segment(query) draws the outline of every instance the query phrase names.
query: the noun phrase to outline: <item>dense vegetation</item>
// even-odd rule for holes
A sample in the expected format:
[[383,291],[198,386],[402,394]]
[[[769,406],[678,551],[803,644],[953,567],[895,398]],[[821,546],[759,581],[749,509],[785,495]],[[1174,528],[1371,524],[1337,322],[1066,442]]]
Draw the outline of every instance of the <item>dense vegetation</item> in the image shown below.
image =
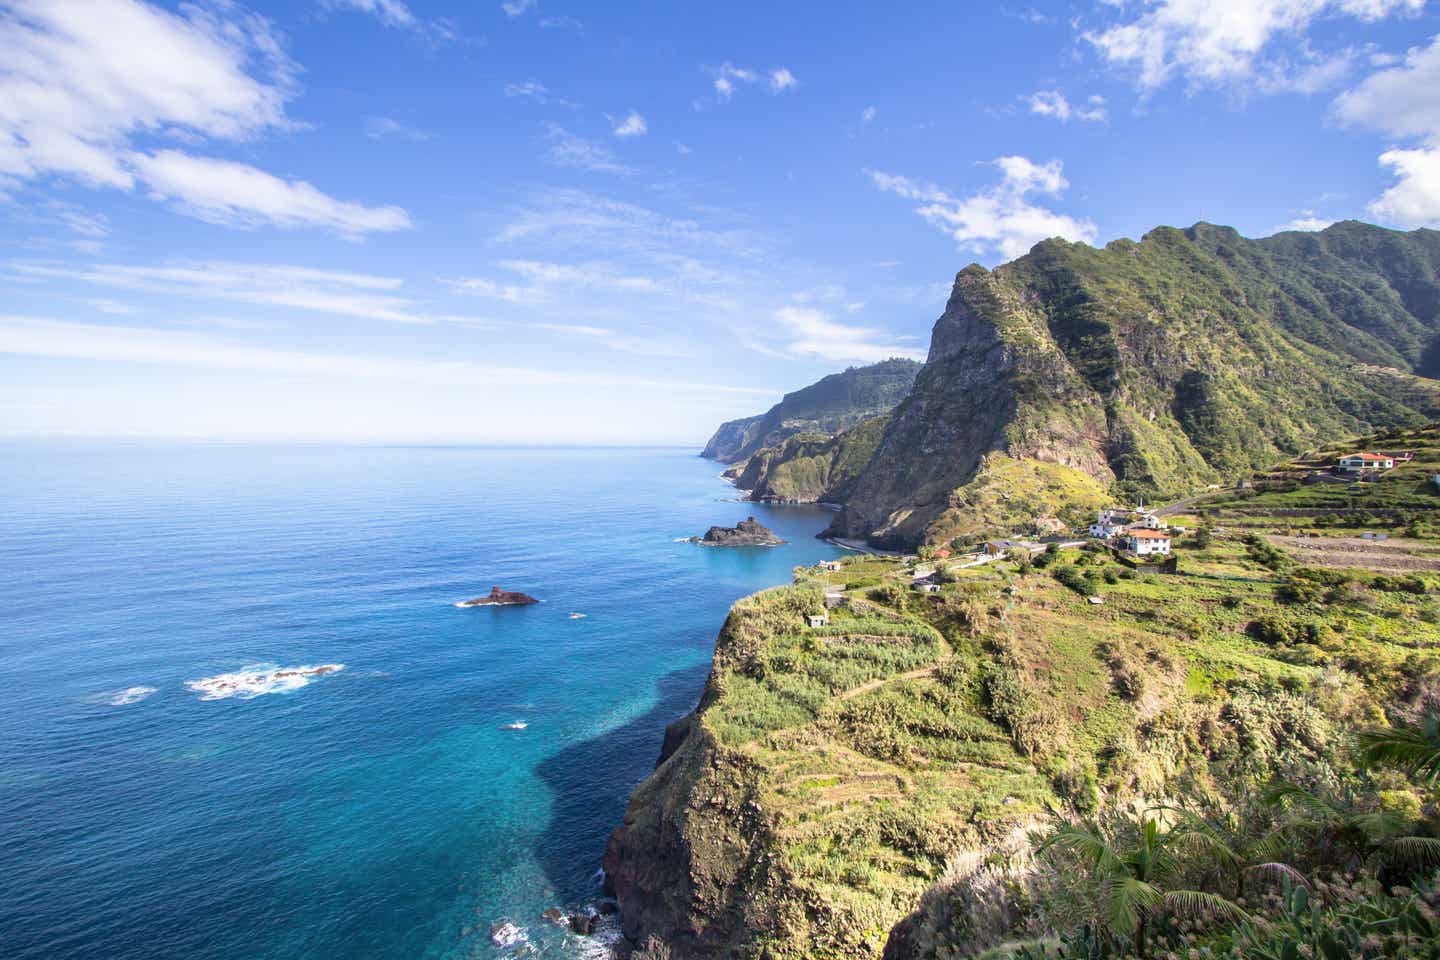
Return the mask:
[[886,418],[882,416],[865,420],[833,437],[822,434],[802,434],[789,438],[777,446],[763,448],[743,463],[731,468],[724,474],[757,501],[820,502],[836,503],[843,502],[855,480],[874,454],[883,433]]
[[862,367],[852,367],[789,394],[764,414],[723,423],[706,445],[702,456],[728,463],[742,462],[763,448],[776,446],[790,437],[806,433],[837,434],[868,418],[888,413],[908,394],[921,365],[915,361],[897,358]]

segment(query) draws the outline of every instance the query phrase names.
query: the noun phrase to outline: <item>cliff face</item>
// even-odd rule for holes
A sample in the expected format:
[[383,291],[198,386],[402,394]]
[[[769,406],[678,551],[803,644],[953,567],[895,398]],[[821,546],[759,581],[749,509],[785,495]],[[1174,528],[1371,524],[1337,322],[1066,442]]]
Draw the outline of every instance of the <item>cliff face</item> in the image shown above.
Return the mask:
[[974,504],[988,502],[993,475],[1015,476],[1017,463],[1036,477],[1019,492],[1038,503],[1064,507],[1076,490],[1093,500],[1096,490],[1155,497],[1237,477],[1326,439],[1425,421],[1440,413],[1437,384],[1414,375],[1440,368],[1440,234],[1428,230],[1405,235],[1349,222],[1316,235],[1287,234],[1257,242],[1203,223],[1187,231],[1159,228],[1139,242],[1118,241],[1101,250],[1053,239],[993,272],[974,265],[959,273],[945,311],[934,326],[930,354],[909,396],[895,411],[874,456],[856,481],[832,533],[896,546],[943,540],[984,527]]
[[739,488],[749,491],[749,499],[759,501],[840,503],[846,499],[854,483],[877,449],[888,418],[876,417],[864,421],[833,437],[813,434],[804,434],[789,438],[777,446],[760,449],[746,461],[725,473]]
[[852,368],[826,377],[816,383],[787,395],[765,414],[723,423],[706,446],[701,456],[727,463],[744,461],[762,448],[776,446],[793,436],[809,433],[832,435],[848,429],[868,418],[889,412],[908,393],[921,365],[911,360],[894,359],[864,367]]

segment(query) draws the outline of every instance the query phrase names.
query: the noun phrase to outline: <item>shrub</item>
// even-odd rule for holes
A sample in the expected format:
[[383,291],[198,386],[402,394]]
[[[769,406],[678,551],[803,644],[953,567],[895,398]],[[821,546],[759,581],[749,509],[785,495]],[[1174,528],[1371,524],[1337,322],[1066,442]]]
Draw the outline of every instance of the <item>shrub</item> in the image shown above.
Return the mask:
[[1075,566],[1068,564],[1062,564],[1053,571],[1052,576],[1059,582],[1082,596],[1092,596],[1096,591],[1093,582],[1089,579]]

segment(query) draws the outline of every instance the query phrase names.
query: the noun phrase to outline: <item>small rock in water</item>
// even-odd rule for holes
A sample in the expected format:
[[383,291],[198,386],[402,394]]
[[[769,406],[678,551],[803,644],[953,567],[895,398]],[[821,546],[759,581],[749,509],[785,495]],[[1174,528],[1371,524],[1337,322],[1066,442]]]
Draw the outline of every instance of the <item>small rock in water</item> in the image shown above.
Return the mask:
[[574,914],[569,917],[569,925],[572,932],[582,935],[591,935],[594,931],[596,920],[595,914]]
[[563,924],[567,921],[564,914],[559,908],[549,908],[541,914],[542,918],[556,924]]
[[507,947],[526,940],[525,931],[509,921],[502,921],[491,926],[491,940],[496,946]]

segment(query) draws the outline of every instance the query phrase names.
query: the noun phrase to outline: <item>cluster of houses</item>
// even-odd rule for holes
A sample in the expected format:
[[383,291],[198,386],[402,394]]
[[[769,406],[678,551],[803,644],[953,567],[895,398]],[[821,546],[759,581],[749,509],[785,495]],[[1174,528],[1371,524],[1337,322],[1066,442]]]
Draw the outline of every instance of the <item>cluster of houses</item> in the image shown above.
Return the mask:
[[1122,548],[1138,557],[1153,556],[1167,556],[1171,554],[1172,538],[1168,524],[1156,514],[1146,511],[1121,508],[1109,508],[1099,512],[1096,522],[1090,526],[1088,532],[1091,537],[1108,541],[1118,541]]

